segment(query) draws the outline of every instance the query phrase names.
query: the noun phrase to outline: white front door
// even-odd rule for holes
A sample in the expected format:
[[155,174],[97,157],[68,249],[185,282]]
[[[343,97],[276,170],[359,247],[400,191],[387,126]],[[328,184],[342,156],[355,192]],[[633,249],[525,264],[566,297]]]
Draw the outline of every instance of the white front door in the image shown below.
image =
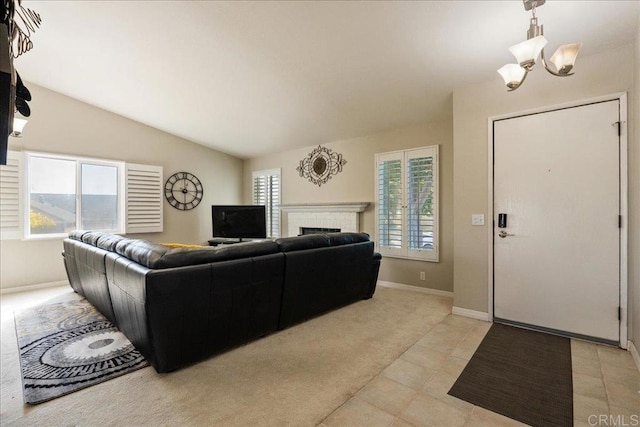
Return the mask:
[[[619,121],[619,100],[614,100],[502,120],[494,123],[494,318],[511,322],[619,343],[620,269],[620,231],[619,224],[620,202],[620,150],[618,128],[614,123]],[[499,228],[499,213],[506,214],[506,228]]]

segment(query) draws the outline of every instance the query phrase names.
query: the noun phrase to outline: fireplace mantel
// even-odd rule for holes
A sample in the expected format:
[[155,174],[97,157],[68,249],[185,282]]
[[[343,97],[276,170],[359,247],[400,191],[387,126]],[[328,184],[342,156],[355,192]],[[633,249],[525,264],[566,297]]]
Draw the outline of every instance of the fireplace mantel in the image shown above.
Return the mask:
[[369,202],[349,202],[347,203],[311,203],[291,204],[281,205],[280,207],[286,218],[287,227],[286,228],[287,236],[295,236],[301,233],[301,227],[312,227],[338,229],[347,232],[359,232],[359,214],[365,210],[370,204]]
[[349,202],[345,203],[323,203],[309,204],[305,203],[299,204],[290,204],[280,205],[280,209],[284,212],[353,212],[357,213],[362,212],[371,204],[368,202]]

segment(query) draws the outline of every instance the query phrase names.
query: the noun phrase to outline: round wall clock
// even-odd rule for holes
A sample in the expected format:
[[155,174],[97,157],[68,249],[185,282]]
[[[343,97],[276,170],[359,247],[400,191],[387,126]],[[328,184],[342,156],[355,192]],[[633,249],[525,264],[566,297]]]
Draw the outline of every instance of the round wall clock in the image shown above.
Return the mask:
[[169,177],[165,184],[165,196],[168,202],[175,208],[179,210],[190,210],[194,208],[201,202],[203,195],[203,186],[196,176],[187,172],[177,172]]

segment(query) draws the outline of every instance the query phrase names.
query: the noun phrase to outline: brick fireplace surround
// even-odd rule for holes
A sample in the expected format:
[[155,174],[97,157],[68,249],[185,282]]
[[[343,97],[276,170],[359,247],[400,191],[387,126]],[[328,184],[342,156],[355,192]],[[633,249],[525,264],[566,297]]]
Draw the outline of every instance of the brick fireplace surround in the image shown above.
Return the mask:
[[283,219],[287,225],[286,230],[285,237],[301,235],[301,228],[305,227],[312,228],[324,228],[339,229],[343,232],[360,232],[360,213],[364,211],[370,203],[368,202],[355,202],[353,203],[332,203],[310,204],[289,204],[280,206],[284,218]]

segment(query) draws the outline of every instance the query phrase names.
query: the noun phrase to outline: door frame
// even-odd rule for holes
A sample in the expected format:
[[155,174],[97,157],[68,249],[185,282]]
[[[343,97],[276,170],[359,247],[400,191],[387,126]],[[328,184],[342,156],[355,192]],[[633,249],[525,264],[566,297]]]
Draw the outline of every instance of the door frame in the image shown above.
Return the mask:
[[488,267],[488,317],[490,321],[494,320],[494,210],[494,142],[493,127],[495,121],[548,112],[557,110],[577,107],[595,103],[618,100],[620,104],[620,153],[619,159],[620,163],[620,213],[622,220],[620,231],[620,262],[619,266],[620,290],[620,348],[628,349],[628,255],[628,155],[627,92],[621,92],[598,97],[548,106],[517,112],[488,117],[488,202],[487,209],[490,219],[487,223]]

